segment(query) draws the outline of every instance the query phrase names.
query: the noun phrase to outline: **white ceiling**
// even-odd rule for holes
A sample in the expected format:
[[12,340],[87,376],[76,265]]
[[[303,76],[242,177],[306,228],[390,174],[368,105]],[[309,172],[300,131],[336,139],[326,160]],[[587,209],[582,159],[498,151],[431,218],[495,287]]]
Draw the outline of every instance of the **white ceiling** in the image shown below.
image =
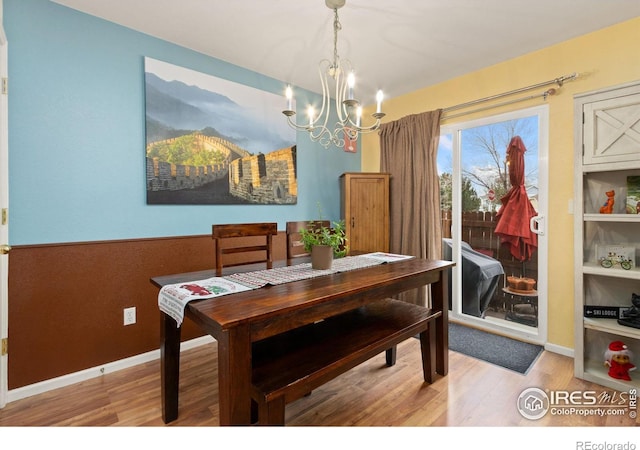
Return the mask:
[[[357,95],[364,103],[372,103],[377,89],[384,89],[386,97],[393,97],[444,81],[602,28],[640,16],[640,0],[348,0],[339,12],[342,29],[338,37],[338,52],[341,58],[350,60],[358,76]],[[52,0],[52,1],[174,43],[315,92],[320,89],[317,68],[319,60],[333,58],[333,13],[322,0]]]

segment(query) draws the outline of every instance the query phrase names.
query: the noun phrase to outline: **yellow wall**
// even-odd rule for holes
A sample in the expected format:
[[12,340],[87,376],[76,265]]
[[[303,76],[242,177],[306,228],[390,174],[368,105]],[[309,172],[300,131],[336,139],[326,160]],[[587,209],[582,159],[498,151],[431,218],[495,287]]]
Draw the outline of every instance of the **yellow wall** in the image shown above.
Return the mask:
[[[573,98],[575,94],[633,81],[640,80],[640,17],[632,20],[475,72],[384,102],[385,122],[396,120],[407,115],[450,106],[553,79],[576,72],[580,75],[577,80],[565,83],[557,95],[548,98],[550,126],[549,135],[549,183],[548,238],[549,250],[548,273],[548,343],[573,349],[573,319],[574,309],[573,294],[573,215],[568,213],[568,205],[573,196],[573,171],[574,137]],[[362,171],[379,171],[379,137],[373,133],[362,137]],[[542,104],[543,100],[537,99],[482,113],[486,115]],[[470,115],[451,120],[465,121],[475,117]],[[539,89],[523,95],[531,95],[545,89]],[[374,111],[364,111],[366,116]]]

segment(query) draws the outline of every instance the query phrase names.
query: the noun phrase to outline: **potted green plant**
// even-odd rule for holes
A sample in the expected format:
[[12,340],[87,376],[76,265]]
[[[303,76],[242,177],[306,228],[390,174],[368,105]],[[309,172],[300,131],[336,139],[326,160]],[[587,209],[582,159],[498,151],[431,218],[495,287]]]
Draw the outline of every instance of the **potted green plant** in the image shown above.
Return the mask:
[[333,222],[333,227],[320,226],[311,220],[307,228],[300,231],[302,241],[305,251],[311,253],[312,264],[312,268],[325,270],[330,268],[334,257],[337,258],[343,257],[347,254],[348,250],[345,227],[345,223],[342,219],[341,221]]

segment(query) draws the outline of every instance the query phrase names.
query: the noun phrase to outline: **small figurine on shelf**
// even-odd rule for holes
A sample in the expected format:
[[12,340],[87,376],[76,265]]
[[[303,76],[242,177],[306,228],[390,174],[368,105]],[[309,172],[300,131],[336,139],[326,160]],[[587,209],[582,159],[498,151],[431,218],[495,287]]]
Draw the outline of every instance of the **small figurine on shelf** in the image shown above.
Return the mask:
[[640,328],[640,295],[633,293],[631,300],[632,306],[629,308],[622,311],[621,317],[617,320],[619,324],[636,328]]
[[631,363],[632,354],[627,347],[622,341],[614,341],[610,343],[608,348],[604,355],[605,359],[605,366],[609,366],[608,375],[613,378],[630,381],[631,380],[629,372],[635,370],[635,365]]
[[606,191],[607,199],[603,206],[601,207],[599,212],[602,214],[612,214],[613,212],[613,207],[615,203],[615,190]]

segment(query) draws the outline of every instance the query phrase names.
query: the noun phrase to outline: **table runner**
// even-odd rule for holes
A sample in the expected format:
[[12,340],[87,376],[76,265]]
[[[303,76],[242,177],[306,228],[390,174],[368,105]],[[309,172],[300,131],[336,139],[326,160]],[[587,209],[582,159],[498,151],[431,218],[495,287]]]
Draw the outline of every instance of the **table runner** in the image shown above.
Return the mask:
[[236,273],[226,276],[209,278],[201,280],[173,284],[162,287],[159,293],[158,302],[160,310],[174,319],[178,327],[181,326],[184,316],[184,309],[189,301],[212,298],[260,288],[269,285],[275,285],[364,268],[400,260],[412,258],[412,256],[376,252],[362,255],[345,257],[334,260],[331,268],[326,270],[312,269],[310,263],[298,264],[294,265],[243,273]]

